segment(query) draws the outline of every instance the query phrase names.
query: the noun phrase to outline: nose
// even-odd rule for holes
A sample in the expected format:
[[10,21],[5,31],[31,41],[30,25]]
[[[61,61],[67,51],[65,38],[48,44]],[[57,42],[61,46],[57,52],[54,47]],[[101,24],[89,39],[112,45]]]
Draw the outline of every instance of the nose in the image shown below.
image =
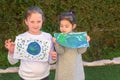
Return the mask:
[[34,25],[37,26],[38,24],[39,23],[35,22]]
[[65,32],[66,31],[62,28],[61,27],[61,32]]
[[34,23],[34,27],[37,27],[39,24],[38,23]]
[[65,32],[65,28],[64,30],[62,27],[61,32]]

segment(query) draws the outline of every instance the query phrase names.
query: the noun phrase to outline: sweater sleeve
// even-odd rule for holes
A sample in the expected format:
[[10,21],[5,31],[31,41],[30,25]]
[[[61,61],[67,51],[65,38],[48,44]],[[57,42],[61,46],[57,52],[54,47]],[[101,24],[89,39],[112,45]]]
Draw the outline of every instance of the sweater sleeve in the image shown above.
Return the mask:
[[79,54],[82,54],[86,52],[87,48],[88,47],[84,47],[82,48],[78,48],[77,50]]
[[59,45],[55,46],[55,49],[58,54],[63,54],[64,52],[64,47]]
[[18,59],[14,59],[12,53],[11,56],[9,52],[8,54],[8,59],[9,63],[13,65],[14,64],[16,64],[19,60]]
[[[47,61],[51,64],[53,64],[57,61],[56,60],[52,60],[52,56],[50,54],[49,56],[49,61]],[[50,52],[55,51],[54,49],[54,45],[52,41],[51,39],[51,46]],[[52,39],[52,36],[50,34],[50,38]]]

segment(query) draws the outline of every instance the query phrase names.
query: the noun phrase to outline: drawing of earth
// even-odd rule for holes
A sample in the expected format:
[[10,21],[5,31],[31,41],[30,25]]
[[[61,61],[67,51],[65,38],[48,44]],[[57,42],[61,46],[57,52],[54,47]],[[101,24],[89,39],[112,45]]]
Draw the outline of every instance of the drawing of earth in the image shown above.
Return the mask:
[[86,37],[87,33],[85,32],[81,32],[77,33],[66,33],[68,34],[60,33],[55,33],[54,36],[55,37],[57,42],[61,45],[69,48],[75,48],[88,47],[89,45],[88,41],[87,43]]
[[40,53],[41,52],[41,48],[39,44],[36,42],[30,42],[32,43],[28,44],[27,52],[32,55],[36,55]]

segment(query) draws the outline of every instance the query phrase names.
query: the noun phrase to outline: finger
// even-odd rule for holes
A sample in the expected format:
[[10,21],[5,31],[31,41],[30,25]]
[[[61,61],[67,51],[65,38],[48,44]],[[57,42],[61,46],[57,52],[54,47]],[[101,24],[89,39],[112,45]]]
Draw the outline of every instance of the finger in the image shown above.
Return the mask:
[[7,46],[9,45],[5,45],[5,48],[9,47]]
[[15,43],[13,42],[11,42],[11,45],[15,45]]
[[5,43],[5,47],[9,46],[8,45],[8,40],[6,40]]
[[57,53],[55,52],[50,52],[49,54],[53,57],[57,56]]
[[6,43],[5,48],[9,49],[8,48],[8,45]]
[[56,59],[57,57],[57,55],[53,55],[52,57]]
[[51,59],[55,60],[58,58],[54,57]]
[[90,37],[88,36],[87,35],[87,40],[90,41]]
[[9,39],[5,41],[5,45],[6,44],[11,42],[11,39]]
[[5,43],[8,43],[8,40],[5,40]]
[[56,38],[53,37],[52,40],[54,42],[56,42]]
[[11,41],[11,39],[8,39],[8,43],[12,42]]

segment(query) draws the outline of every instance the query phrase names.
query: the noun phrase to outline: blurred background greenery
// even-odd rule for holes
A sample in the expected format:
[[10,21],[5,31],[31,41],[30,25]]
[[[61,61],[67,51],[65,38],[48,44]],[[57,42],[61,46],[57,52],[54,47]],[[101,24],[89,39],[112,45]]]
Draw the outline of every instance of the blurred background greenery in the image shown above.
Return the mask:
[[5,40],[11,38],[14,42],[16,36],[21,33],[25,32],[27,29],[27,27],[25,26],[23,21],[25,9],[31,6],[36,6],[40,7],[43,11],[45,15],[45,22],[44,22],[42,30],[51,33],[52,35],[56,32],[59,32],[59,26],[58,21],[57,19],[59,14],[66,11],[74,11],[77,19],[77,26],[76,30],[77,32],[86,31],[91,38],[90,45],[90,46],[85,54],[83,54],[83,60],[87,61],[91,61],[103,59],[111,59],[114,57],[119,57],[120,55],[120,0],[0,0],[0,44],[1,42],[0,49],[0,68],[11,66],[7,60],[7,51],[4,46],[4,44]]

